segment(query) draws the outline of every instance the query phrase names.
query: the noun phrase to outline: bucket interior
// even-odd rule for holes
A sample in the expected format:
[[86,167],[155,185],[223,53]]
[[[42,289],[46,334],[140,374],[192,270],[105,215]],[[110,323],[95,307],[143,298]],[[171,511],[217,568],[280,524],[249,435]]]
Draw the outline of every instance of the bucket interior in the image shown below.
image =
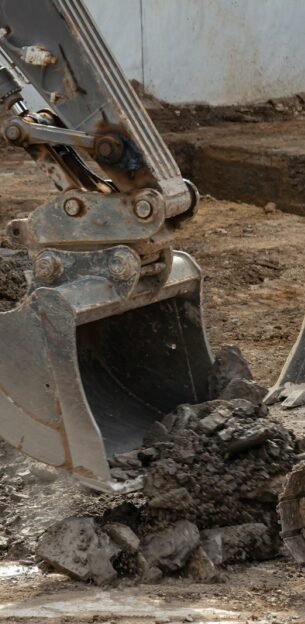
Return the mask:
[[85,393],[93,415],[102,433],[108,457],[115,453],[124,452],[140,446],[144,435],[155,420],[160,420],[164,414],[171,412],[179,403],[200,403],[208,398],[208,375],[211,364],[210,352],[205,337],[204,329],[201,325],[198,298],[194,295],[170,299],[77,327],[77,343],[80,372]]

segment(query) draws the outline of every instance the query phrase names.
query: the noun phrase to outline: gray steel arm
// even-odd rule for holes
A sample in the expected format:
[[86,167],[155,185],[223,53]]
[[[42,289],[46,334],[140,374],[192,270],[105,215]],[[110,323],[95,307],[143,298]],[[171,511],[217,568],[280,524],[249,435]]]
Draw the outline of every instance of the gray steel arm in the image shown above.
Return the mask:
[[1,47],[34,86],[68,129],[81,131],[100,138],[109,134],[122,143],[123,154],[117,163],[109,162],[96,150],[95,158],[120,190],[127,191],[147,187],[156,187],[163,194],[168,211],[173,215],[180,214],[189,208],[191,201],[188,189],[182,178],[177,165],[132,88],[104,42],[82,0],[0,0]]

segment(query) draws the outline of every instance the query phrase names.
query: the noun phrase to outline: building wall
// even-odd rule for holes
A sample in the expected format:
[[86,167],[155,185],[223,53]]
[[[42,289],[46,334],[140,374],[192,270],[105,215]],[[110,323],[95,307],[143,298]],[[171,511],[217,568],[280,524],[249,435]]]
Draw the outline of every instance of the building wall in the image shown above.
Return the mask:
[[212,104],[233,104],[284,96],[305,90],[305,0],[87,0],[87,4],[128,75],[142,81],[147,91],[164,100],[175,103],[192,102],[206,102]]
[[[146,90],[161,99],[172,103],[203,102],[213,105],[226,104],[238,104],[295,94],[305,90],[305,0],[85,0],[107,41],[130,79],[134,78],[143,83]],[[28,98],[35,107],[39,101],[31,89],[26,88]]]

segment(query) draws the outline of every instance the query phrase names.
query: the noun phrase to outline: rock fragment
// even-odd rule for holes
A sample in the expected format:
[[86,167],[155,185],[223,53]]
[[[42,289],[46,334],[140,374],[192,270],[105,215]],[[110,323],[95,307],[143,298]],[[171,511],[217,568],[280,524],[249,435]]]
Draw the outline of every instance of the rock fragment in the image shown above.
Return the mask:
[[7,550],[7,549],[9,545],[9,539],[6,537],[2,535],[0,535],[0,552]]
[[159,455],[157,449],[154,447],[147,447],[149,448],[144,448],[139,451],[138,455],[139,459],[142,463],[143,467],[148,465],[153,461],[157,459]]
[[196,525],[186,520],[182,520],[163,530],[149,534],[143,538],[141,545],[142,552],[149,566],[158,566],[162,571],[173,572],[182,569],[185,564],[194,550],[198,546],[200,539],[200,535]]
[[232,421],[232,426],[223,431],[219,431],[218,435],[226,445],[226,451],[229,453],[237,453],[261,445],[272,437],[274,430],[272,423],[268,423],[268,421],[257,420],[252,427],[244,429],[236,427],[234,421]]
[[261,404],[263,400],[267,393],[267,389],[261,386],[255,382],[251,380],[241,378],[241,379],[232,379],[221,393],[220,397],[225,400],[229,401],[233,399],[244,399],[251,402],[255,405]]
[[115,467],[117,468],[111,468],[110,472],[113,479],[124,482],[125,481],[128,479],[128,475],[126,471],[125,471],[121,468]]
[[121,549],[114,543],[106,533],[98,532],[93,518],[78,518],[72,517],[59,522],[50,527],[39,540],[35,554],[56,569],[82,581],[92,580],[98,585],[108,584],[118,575],[112,565],[112,561]]
[[189,561],[186,568],[186,575],[196,581],[207,582],[211,582],[217,575],[214,563],[213,562],[203,548],[200,544],[199,547],[193,552]]
[[219,398],[226,387],[233,379],[246,379],[250,380],[254,379],[247,363],[238,347],[226,345],[216,354],[213,366],[209,377],[210,395],[213,400]]
[[231,416],[232,412],[227,409],[221,411],[221,407],[217,413],[217,411],[213,412],[209,415],[199,421],[198,428],[200,431],[208,435],[213,433],[222,428],[230,416]]
[[253,417],[263,417],[267,415],[268,411],[268,407],[255,404],[250,400],[242,398],[231,399],[229,403],[232,408],[233,415],[240,417],[250,418]]
[[206,530],[202,532],[202,543],[205,551],[214,564],[226,564],[249,559],[257,559],[261,560],[268,559],[275,554],[274,546],[270,538],[268,527],[262,523],[249,523],[244,525],[221,527],[223,528]]
[[190,506],[194,504],[194,501],[185,487],[180,487],[161,494],[152,498],[149,502],[149,506],[160,509],[170,509],[174,510],[176,509],[180,511],[183,510],[187,511]]
[[141,468],[141,463],[138,457],[138,450],[134,450],[124,453],[115,453],[109,461],[111,468],[119,468],[129,470],[127,469]]
[[[261,416],[261,408],[244,399],[233,399],[229,402],[217,400],[192,406],[193,410],[185,420],[182,428],[177,429],[177,419],[173,425],[167,441],[158,447],[158,459],[150,462],[146,469],[144,480],[144,493],[148,500],[149,511],[148,516],[153,519],[155,526],[161,528],[183,518],[195,523],[200,529],[231,525],[262,522],[271,525],[275,542],[277,542],[277,520],[275,498],[276,486],[270,490],[268,484],[274,483],[290,470],[296,460],[296,455],[294,438],[282,425]],[[213,424],[204,433],[201,428],[202,421]],[[259,496],[260,504],[256,502],[256,495]]]
[[138,551],[139,549],[140,540],[134,532],[129,526],[119,523],[111,523],[104,526],[103,529],[118,546],[124,551],[133,553]]
[[58,478],[58,473],[56,469],[50,466],[45,465],[37,463],[33,463],[30,468],[32,475],[33,475],[40,481],[44,483],[51,483],[55,482]]

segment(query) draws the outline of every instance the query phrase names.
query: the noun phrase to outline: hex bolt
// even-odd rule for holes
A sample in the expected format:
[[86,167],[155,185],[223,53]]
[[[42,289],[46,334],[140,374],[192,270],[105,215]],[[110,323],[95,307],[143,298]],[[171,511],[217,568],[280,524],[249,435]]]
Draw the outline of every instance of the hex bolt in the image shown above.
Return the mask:
[[108,262],[108,267],[111,274],[114,279],[124,281],[130,279],[139,269],[138,263],[136,259],[132,254],[125,251],[121,249],[116,251],[110,255]]
[[110,155],[111,157],[112,151],[112,145],[109,143],[105,141],[102,141],[99,146],[99,155],[105,158],[109,158]]
[[21,134],[21,130],[18,126],[14,125],[11,125],[6,128],[5,133],[6,138],[11,141],[16,141],[20,138]]
[[150,217],[152,213],[152,207],[148,200],[142,199],[137,202],[135,206],[135,213],[138,218],[142,219],[146,219]]
[[65,201],[64,205],[64,209],[67,214],[72,217],[76,216],[80,213],[82,206],[82,205],[81,201],[77,198],[70,198]]
[[122,159],[124,151],[124,145],[120,138],[112,135],[107,135],[97,139],[96,146],[96,155],[103,161],[108,164],[116,164]]
[[56,279],[62,275],[64,269],[61,260],[58,255],[53,252],[45,252],[38,256],[34,264],[34,275],[37,280],[41,282],[50,283],[54,282]]

